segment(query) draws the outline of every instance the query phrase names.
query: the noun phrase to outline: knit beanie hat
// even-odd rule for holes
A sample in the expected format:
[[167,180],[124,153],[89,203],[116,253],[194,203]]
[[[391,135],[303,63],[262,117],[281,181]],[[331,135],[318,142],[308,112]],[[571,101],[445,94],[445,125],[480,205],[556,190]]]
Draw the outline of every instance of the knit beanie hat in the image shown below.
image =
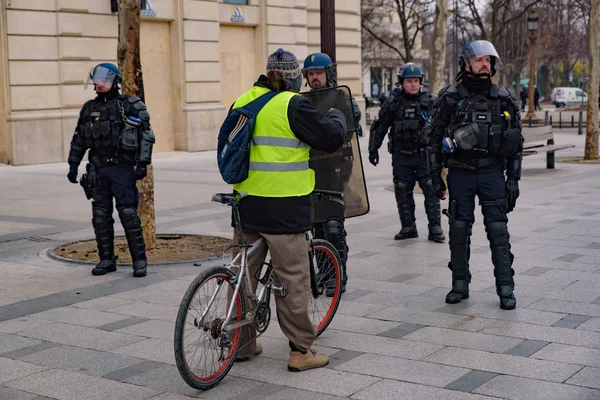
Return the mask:
[[298,60],[294,54],[281,48],[279,48],[268,57],[266,69],[268,71],[272,70],[281,72],[283,76],[289,83],[292,89],[296,91],[300,91],[302,80],[301,69]]

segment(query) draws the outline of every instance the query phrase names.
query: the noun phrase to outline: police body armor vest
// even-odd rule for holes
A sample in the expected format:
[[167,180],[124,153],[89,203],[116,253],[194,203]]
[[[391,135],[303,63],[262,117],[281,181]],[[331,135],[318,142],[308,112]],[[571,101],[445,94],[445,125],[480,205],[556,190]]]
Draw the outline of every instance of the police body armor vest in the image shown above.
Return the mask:
[[123,100],[121,95],[115,98],[110,99],[105,102],[101,101],[93,100],[89,102],[85,105],[81,115],[81,124],[78,129],[82,133],[87,145],[92,149],[105,148],[117,148],[119,143],[120,135],[124,125],[121,112],[119,111],[118,102]]
[[511,119],[508,113],[507,101],[509,94],[504,88],[500,96],[498,87],[493,84],[488,92],[471,94],[464,86],[459,84],[453,91],[449,88],[449,94],[459,97],[451,121],[445,133],[445,138],[450,137],[458,148],[447,156],[447,166],[471,169],[479,169],[504,168],[505,162],[505,157],[517,152],[521,136],[520,130],[511,128]]
[[428,112],[431,106],[431,98],[429,94],[425,92],[415,99],[411,99],[404,97],[400,92],[395,99],[398,103],[398,107],[394,113],[394,119],[390,133],[390,152],[396,151],[417,152],[424,148],[424,144],[421,141],[420,132],[423,128],[426,122],[421,113],[423,111]]

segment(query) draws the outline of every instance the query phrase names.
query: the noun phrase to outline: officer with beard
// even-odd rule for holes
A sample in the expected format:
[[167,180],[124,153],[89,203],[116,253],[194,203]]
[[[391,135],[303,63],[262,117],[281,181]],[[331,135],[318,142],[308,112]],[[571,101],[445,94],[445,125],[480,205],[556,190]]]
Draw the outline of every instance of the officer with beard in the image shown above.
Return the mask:
[[[346,290],[347,277],[346,266],[349,250],[346,239],[347,234],[344,227],[344,209],[340,206],[337,214],[325,216],[327,221],[314,224],[316,238],[323,238],[332,244],[340,255],[343,274],[342,285],[342,293]],[[304,61],[303,74],[311,91],[338,86],[332,73],[333,63],[330,57],[324,53],[314,53],[308,55]],[[348,182],[352,173],[352,162],[340,163],[339,177],[336,171],[316,171],[317,188],[324,187],[319,182],[327,182],[326,187],[337,184],[337,191],[344,192],[344,184]],[[361,112],[356,102],[352,97],[351,102],[355,119],[355,125],[358,135],[361,136],[360,123]],[[331,91],[331,105],[348,103],[347,97],[339,100],[338,96],[345,96],[342,91]],[[326,295],[330,297],[334,295],[334,288],[326,288]],[[342,151],[349,150],[351,155],[351,147],[342,149]],[[327,209],[332,210],[333,206]]]
[[385,136],[391,127],[388,144],[388,149],[392,155],[393,176],[395,196],[401,224],[401,230],[395,235],[394,240],[400,240],[418,237],[415,214],[415,204],[412,190],[418,181],[424,195],[424,205],[428,220],[429,240],[442,243],[445,239],[441,225],[440,200],[434,195],[431,177],[427,169],[426,152],[426,130],[433,103],[433,99],[430,93],[421,89],[423,76],[420,67],[412,62],[404,66],[398,76],[400,88],[394,89],[397,93],[390,96],[382,106],[377,121],[371,126],[369,145],[369,161],[376,167],[379,162],[378,150],[381,146]]
[[447,179],[450,196],[450,215],[449,245],[451,254],[449,266],[452,272],[452,290],[446,295],[446,302],[452,304],[468,298],[471,275],[469,269],[471,227],[474,221],[475,196],[479,197],[485,229],[490,246],[497,291],[502,309],[510,310],[516,307],[512,264],[514,257],[510,250],[507,213],[514,209],[519,193],[518,182],[521,176],[522,144],[521,123],[518,105],[513,93],[505,88],[494,85],[491,80],[500,59],[493,45],[489,41],[479,40],[467,43],[464,47],[459,60],[460,71],[456,78],[457,85],[443,88],[436,103],[428,149],[428,165],[433,181],[434,193],[441,199],[446,199],[446,187],[441,177],[442,166],[449,168]]
[[86,85],[93,83],[97,96],[83,105],[71,143],[68,159],[69,166],[68,179],[71,183],[77,184],[78,167],[89,148],[87,171],[82,177],[81,182],[88,199],[92,198],[92,220],[100,261],[92,270],[92,275],[102,275],[116,271],[116,258],[114,254],[113,197],[127,240],[133,263],[133,277],[145,277],[147,272],[147,260],[141,223],[137,211],[139,196],[135,180],[143,179],[147,173],[147,167],[151,162],[152,147],[155,139],[150,127],[150,116],[144,103],[137,97],[120,94],[121,73],[114,64],[102,63],[91,69]]

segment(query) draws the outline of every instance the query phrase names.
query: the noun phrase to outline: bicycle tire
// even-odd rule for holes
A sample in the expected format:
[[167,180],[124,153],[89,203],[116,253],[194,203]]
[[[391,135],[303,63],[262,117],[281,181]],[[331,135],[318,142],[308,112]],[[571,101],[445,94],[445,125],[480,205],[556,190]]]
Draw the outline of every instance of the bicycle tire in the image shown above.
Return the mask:
[[[215,371],[208,372],[206,377],[192,367],[199,367],[203,358],[205,367],[208,357],[199,357],[198,362],[194,363],[193,356],[197,354],[197,348],[189,361],[186,355],[186,341],[194,332],[203,333],[208,333],[208,345],[213,345],[218,352],[222,351],[214,336],[221,333],[221,325],[227,313],[228,298],[230,291],[234,289],[232,281],[236,275],[226,267],[212,267],[198,275],[190,285],[185,293],[179,308],[175,324],[174,345],[176,364],[180,375],[187,384],[195,389],[206,390],[216,386],[227,374],[235,362],[235,358],[243,337],[243,327],[238,327],[229,336],[232,343],[226,357],[222,360],[216,360],[222,362]],[[225,304],[224,311],[217,316],[207,311],[208,322],[203,323],[203,327],[199,327],[200,323],[196,317],[192,323],[186,322],[192,311],[197,311],[192,303],[195,300],[202,301],[199,292],[205,284],[210,283],[213,279],[219,287],[225,281],[228,285],[225,295]],[[243,320],[246,313],[246,303],[244,294],[241,286],[235,300],[234,315],[231,322],[239,322]],[[216,309],[219,304],[215,297],[211,308]],[[191,332],[186,337],[186,327],[191,327]],[[216,292],[207,292],[208,296],[203,296],[209,298]],[[189,341],[193,344],[199,343],[200,339],[195,342]],[[199,318],[202,313],[197,312]],[[221,289],[216,293],[221,294]],[[215,361],[214,355],[211,360]],[[202,344],[206,343],[205,339]]]
[[[313,239],[313,251],[321,273],[321,290],[316,297],[313,293],[312,287],[313,281],[309,287],[310,292],[309,309],[309,314],[317,332],[317,337],[323,333],[332,321],[338,308],[342,295],[342,271],[339,253],[331,243],[322,239]],[[327,284],[335,282],[334,297],[326,297],[325,290]],[[315,279],[314,275],[311,271],[311,279]],[[327,277],[327,282],[323,280],[323,275]],[[324,311],[320,311],[321,306],[323,306]]]

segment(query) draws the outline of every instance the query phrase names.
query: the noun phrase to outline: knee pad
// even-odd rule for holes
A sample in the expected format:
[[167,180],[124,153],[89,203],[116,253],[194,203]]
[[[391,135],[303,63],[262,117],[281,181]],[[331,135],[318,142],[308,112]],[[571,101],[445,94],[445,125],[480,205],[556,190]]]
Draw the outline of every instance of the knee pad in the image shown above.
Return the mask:
[[122,207],[118,210],[121,221],[125,230],[131,229],[132,228],[136,228],[140,225],[140,221],[138,216],[137,209],[131,206],[125,206],[127,207]]
[[432,179],[428,177],[419,181],[419,185],[421,188],[425,197],[434,197],[433,190]]
[[509,243],[509,236],[506,222],[499,221],[497,222],[491,222],[486,224],[485,227],[487,234],[488,239],[492,245],[503,245]]
[[471,223],[467,221],[457,220],[452,220],[450,223],[449,232],[450,240],[455,243],[466,243],[468,239],[471,234]]
[[94,202],[92,206],[92,221],[93,225],[107,223],[114,223],[114,220],[112,218],[112,204],[99,202]]
[[412,193],[412,190],[406,182],[400,181],[395,181],[394,183],[394,187],[396,191],[401,193],[403,195],[407,195],[410,193]]

